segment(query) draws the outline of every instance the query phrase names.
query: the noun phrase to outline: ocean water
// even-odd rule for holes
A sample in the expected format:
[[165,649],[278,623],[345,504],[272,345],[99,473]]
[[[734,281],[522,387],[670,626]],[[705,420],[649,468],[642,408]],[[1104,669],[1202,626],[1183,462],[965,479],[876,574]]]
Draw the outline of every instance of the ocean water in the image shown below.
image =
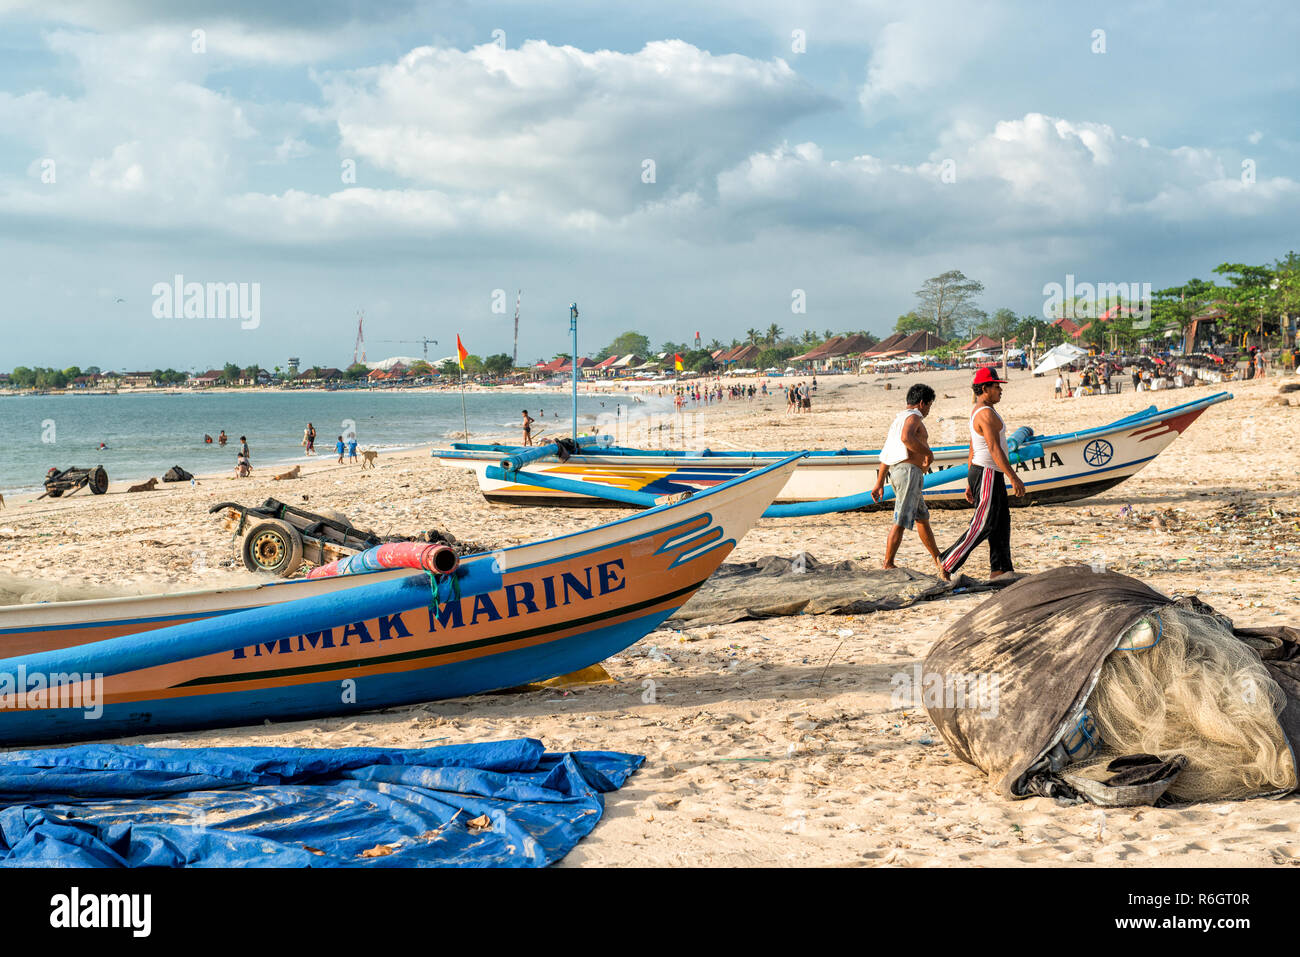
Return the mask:
[[[196,475],[233,469],[241,435],[247,436],[254,469],[273,464],[303,462],[302,434],[309,421],[316,427],[318,458],[333,457],[337,436],[354,428],[359,448],[392,449],[428,444],[445,444],[464,430],[460,393],[349,390],[333,392],[323,391],[0,396],[0,437],[5,447],[0,459],[0,492],[40,490],[48,468],[104,466],[111,481],[139,481],[178,465]],[[534,437],[567,436],[571,426],[571,396],[552,392],[478,393],[465,394],[465,410],[472,441],[520,441],[523,408],[539,420]],[[627,394],[579,394],[579,428],[595,425],[613,433],[613,423],[672,409],[670,401],[651,398],[639,403]],[[223,448],[215,440],[224,428],[230,443]],[[204,434],[214,437],[211,445],[204,444]]]

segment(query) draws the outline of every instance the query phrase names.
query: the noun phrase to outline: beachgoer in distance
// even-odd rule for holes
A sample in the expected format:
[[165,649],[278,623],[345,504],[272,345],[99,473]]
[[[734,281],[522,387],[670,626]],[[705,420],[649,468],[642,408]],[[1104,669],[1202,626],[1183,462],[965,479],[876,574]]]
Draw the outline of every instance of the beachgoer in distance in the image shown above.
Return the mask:
[[251,456],[246,437],[241,435],[240,440],[241,444],[239,452],[240,455],[249,460],[251,466]]
[[234,472],[236,476],[241,478],[250,476],[252,470],[250,461],[246,451],[242,450],[238,453]]
[[907,408],[895,417],[880,453],[880,463],[876,484],[871,493],[873,500],[880,501],[886,473],[895,493],[894,523],[888,533],[883,569],[895,569],[895,558],[905,530],[915,527],[923,545],[930,554],[945,581],[949,576],[942,566],[939,553],[929,521],[929,510],[924,500],[922,488],[923,474],[929,470],[934,458],[928,443],[928,433],[923,423],[935,401],[936,393],[930,386],[918,383],[911,386],[906,395]]
[[336,448],[336,452],[338,456],[337,464],[344,464],[345,448],[345,444],[342,436],[341,435],[337,437]]
[[307,438],[308,442],[306,455],[315,455],[316,451],[314,447],[317,434],[313,424],[309,422],[307,429]]
[[522,410],[523,420],[522,426],[523,442],[524,446],[532,446],[531,430],[531,426],[536,420],[531,417],[526,409]]
[[304,455],[311,454],[308,452],[309,444],[309,429],[304,428],[303,436],[301,442],[301,444],[304,450]]
[[219,445],[223,447],[227,445],[229,439],[223,429],[218,436],[218,441]]
[[942,552],[942,568],[950,574],[959,569],[980,542],[988,538],[992,578],[1014,571],[1010,547],[1010,514],[1005,481],[1010,479],[1016,498],[1025,496],[1025,487],[1009,462],[1005,423],[993,407],[1001,400],[1003,380],[998,379],[993,369],[986,367],[978,370],[972,384],[975,400],[970,422],[970,449],[968,453],[968,486],[965,497],[975,508],[970,525],[952,546]]
[[353,464],[358,462],[358,457],[357,453],[358,443],[355,434],[351,436],[348,444],[349,460],[349,464]]
[[1062,398],[1064,383],[1064,377],[1058,372],[1055,382],[1054,398],[1058,399]]

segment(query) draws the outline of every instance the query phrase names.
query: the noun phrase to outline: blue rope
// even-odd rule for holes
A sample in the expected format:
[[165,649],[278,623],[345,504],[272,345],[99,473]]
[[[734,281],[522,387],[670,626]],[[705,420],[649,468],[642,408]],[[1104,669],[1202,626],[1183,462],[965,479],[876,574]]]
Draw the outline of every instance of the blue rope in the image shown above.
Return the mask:
[[1095,744],[1099,742],[1099,738],[1089,731],[1087,723],[1091,717],[1085,709],[1080,715],[1076,725],[1076,729],[1082,738],[1076,746],[1072,748],[1066,746],[1067,753],[1072,755],[1084,747],[1084,743],[1091,743]]

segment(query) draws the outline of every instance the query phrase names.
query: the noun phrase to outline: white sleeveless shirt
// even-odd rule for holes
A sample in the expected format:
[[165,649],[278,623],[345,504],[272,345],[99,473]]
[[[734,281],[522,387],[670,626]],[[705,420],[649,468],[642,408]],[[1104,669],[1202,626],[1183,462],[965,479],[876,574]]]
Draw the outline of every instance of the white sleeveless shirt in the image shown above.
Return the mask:
[[1004,455],[1009,455],[1007,443],[1005,423],[993,407],[981,407],[972,412],[970,422],[971,443],[973,454],[971,463],[988,469],[999,470],[992,457],[987,443],[983,436],[975,429],[974,422],[975,415],[983,408],[989,408],[997,418],[1000,425],[999,442]]
[[879,454],[879,461],[888,466],[893,466],[908,460],[909,452],[902,440],[902,433],[904,425],[909,417],[922,415],[918,409],[907,409],[897,415],[891,426],[884,445]]

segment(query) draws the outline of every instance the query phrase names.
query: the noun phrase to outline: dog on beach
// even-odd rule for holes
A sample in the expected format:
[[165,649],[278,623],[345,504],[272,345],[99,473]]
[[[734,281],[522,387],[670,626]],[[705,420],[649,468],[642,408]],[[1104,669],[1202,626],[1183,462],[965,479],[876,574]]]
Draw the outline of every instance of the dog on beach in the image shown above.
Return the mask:
[[296,479],[300,477],[301,466],[295,466],[295,467],[283,473],[273,476],[273,481]]
[[152,477],[148,481],[135,485],[131,486],[127,489],[127,493],[145,492],[154,490],[159,481],[156,477]]
[[363,450],[361,454],[363,461],[361,466],[363,469],[367,467],[374,469],[376,467],[375,462],[378,456],[378,452],[374,450]]

